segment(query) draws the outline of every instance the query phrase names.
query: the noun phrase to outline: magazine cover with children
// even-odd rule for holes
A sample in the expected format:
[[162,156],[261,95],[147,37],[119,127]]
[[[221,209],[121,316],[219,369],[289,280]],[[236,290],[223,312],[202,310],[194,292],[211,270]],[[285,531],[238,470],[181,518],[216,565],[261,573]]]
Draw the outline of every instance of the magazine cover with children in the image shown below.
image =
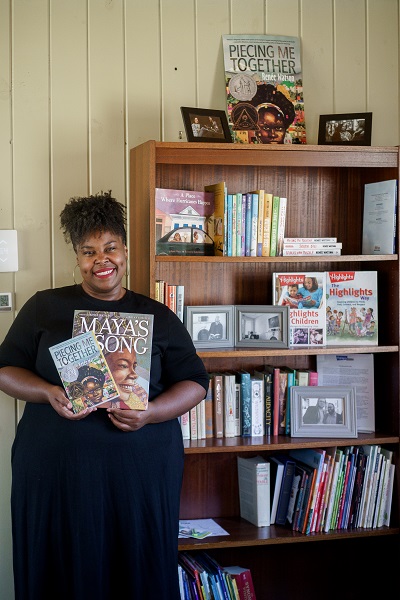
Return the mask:
[[325,303],[326,289],[324,272],[298,272],[294,273],[273,273],[273,305],[289,306],[289,319],[290,323],[289,340],[290,346],[298,347],[307,346],[321,346],[326,345],[326,310]]
[[377,271],[327,271],[326,276],[326,291],[327,295],[326,308],[327,334],[327,345],[341,345],[345,346],[362,345],[378,345],[378,310]]

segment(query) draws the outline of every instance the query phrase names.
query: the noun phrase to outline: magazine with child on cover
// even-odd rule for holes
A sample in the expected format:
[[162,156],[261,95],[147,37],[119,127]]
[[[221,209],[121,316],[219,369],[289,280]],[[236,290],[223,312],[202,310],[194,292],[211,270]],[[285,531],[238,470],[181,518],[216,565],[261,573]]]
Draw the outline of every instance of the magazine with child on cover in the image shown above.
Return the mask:
[[291,273],[273,273],[273,305],[289,306],[289,345],[297,347],[322,346],[326,344],[326,297],[325,272],[305,272],[299,271]]
[[101,407],[111,406],[119,408],[141,410],[146,410],[148,406],[151,359],[153,327],[154,316],[150,314],[143,314],[101,311],[76,310],[74,314],[73,336],[86,332],[93,331],[101,348],[119,391],[119,398]]

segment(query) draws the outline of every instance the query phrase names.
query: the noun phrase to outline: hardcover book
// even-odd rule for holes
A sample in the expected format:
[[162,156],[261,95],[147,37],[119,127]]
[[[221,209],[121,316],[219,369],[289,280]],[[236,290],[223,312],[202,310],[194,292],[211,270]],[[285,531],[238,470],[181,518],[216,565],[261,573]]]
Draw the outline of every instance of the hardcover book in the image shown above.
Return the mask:
[[395,254],[395,248],[396,223],[397,203],[397,180],[389,180],[378,182],[365,184],[364,189],[364,208],[363,221],[362,254]]
[[220,256],[227,255],[227,248],[225,242],[226,231],[227,227],[226,218],[226,210],[227,190],[225,182],[222,181],[217,183],[205,186],[205,192],[213,194],[214,198],[214,212],[211,218],[213,222],[213,235],[210,234],[214,241],[214,254]]
[[295,272],[291,273],[273,273],[273,305],[289,306],[290,335],[289,340],[290,346],[298,347],[321,346],[326,345],[326,280],[324,272]]
[[285,525],[287,519],[287,515],[291,493],[294,475],[296,462],[285,455],[272,455],[269,460],[282,464],[284,466],[276,513],[275,518],[275,524],[281,525]]
[[214,255],[214,194],[211,192],[155,188],[155,205],[156,221],[155,225],[156,249],[156,255]]
[[232,566],[228,567],[224,567],[224,569],[231,577],[235,579],[239,595],[239,600],[256,600],[256,596],[251,573],[250,569],[237,566]]
[[49,350],[60,377],[62,384],[69,399],[74,413],[79,413],[87,408],[108,405],[111,400],[115,401],[119,396],[119,392],[110,369],[107,364],[101,348],[92,330],[49,347]]
[[233,133],[233,141],[237,143],[251,144],[264,143],[306,143],[303,90],[300,49],[300,39],[296,37],[266,34],[267,35],[236,34],[222,36],[224,61],[228,122]]
[[378,294],[377,271],[327,271],[326,276],[326,289],[327,303],[326,307],[327,335],[327,345],[351,345],[378,345]]
[[74,312],[73,336],[93,331],[102,350],[119,392],[119,398],[115,400],[111,399],[113,404],[103,404],[104,407],[111,406],[125,409],[146,410],[148,405],[154,316],[150,314],[125,313],[102,311],[82,311],[78,310]]

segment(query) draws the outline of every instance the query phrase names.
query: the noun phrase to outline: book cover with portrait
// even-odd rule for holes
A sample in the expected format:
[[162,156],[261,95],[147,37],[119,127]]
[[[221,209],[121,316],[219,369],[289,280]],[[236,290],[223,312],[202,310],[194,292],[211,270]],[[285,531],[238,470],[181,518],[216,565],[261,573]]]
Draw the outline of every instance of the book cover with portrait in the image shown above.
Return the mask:
[[119,397],[107,404],[102,404],[102,407],[112,406],[117,408],[141,410],[146,410],[148,406],[154,316],[150,314],[144,314],[101,311],[76,310],[74,314],[73,331],[73,336],[78,336],[84,333],[93,331],[113,377],[119,393]]
[[251,35],[247,34],[222,35],[228,120],[234,142],[241,143],[283,144],[285,143],[306,144],[306,135],[300,44],[299,37],[265,34]]
[[119,396],[119,392],[110,369],[106,361],[101,348],[93,332],[88,331],[50,347],[49,350],[60,377],[67,396],[71,402],[74,414],[94,406],[104,406],[111,401],[115,401]]
[[273,285],[273,305],[289,306],[289,345],[295,347],[326,346],[326,281],[325,272],[310,272],[298,271],[291,273],[273,273],[272,279]]

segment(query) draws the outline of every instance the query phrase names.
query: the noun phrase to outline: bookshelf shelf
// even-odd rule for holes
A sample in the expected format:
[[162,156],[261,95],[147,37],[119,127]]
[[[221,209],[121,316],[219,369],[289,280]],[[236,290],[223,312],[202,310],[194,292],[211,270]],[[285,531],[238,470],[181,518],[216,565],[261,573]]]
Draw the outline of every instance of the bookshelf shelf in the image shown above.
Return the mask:
[[[201,540],[179,540],[181,550],[210,550],[221,564],[241,564],[251,569],[254,583],[262,598],[282,597],[282,577],[288,587],[285,597],[294,597],[298,600],[319,598],[321,589],[326,590],[326,574],[337,561],[351,558],[352,572],[364,572],[366,552],[385,555],[386,571],[396,573],[399,538],[399,474],[400,470],[399,383],[399,255],[365,255],[361,254],[364,184],[399,177],[400,151],[398,147],[284,146],[156,142],[149,141],[132,149],[130,159],[131,184],[129,238],[131,258],[131,288],[155,298],[155,280],[160,279],[185,286],[185,305],[190,306],[221,305],[272,305],[272,273],[302,269],[308,271],[337,270],[376,270],[378,274],[379,318],[379,346],[329,347],[318,349],[211,348],[198,350],[208,371],[253,370],[266,364],[304,369],[315,369],[317,354],[372,353],[374,357],[375,379],[375,411],[376,433],[359,434],[357,439],[306,439],[281,436],[266,438],[231,438],[185,441],[185,469],[181,500],[181,519],[214,518],[231,535]],[[396,473],[390,527],[334,531],[306,536],[280,526],[257,528],[240,519],[236,458],[296,449],[350,445],[379,444],[394,450]],[[343,244],[342,256],[272,257],[185,257],[155,256],[155,188],[203,190],[205,186],[223,181],[232,192],[263,188],[288,198],[286,233],[287,237],[334,236]],[[359,597],[370,594],[368,579],[357,577],[346,583],[346,597]],[[313,565],[313,590],[307,585],[300,591],[294,582],[303,578]],[[287,567],[290,562],[291,583],[287,581]],[[267,587],[270,595],[261,595]]]

